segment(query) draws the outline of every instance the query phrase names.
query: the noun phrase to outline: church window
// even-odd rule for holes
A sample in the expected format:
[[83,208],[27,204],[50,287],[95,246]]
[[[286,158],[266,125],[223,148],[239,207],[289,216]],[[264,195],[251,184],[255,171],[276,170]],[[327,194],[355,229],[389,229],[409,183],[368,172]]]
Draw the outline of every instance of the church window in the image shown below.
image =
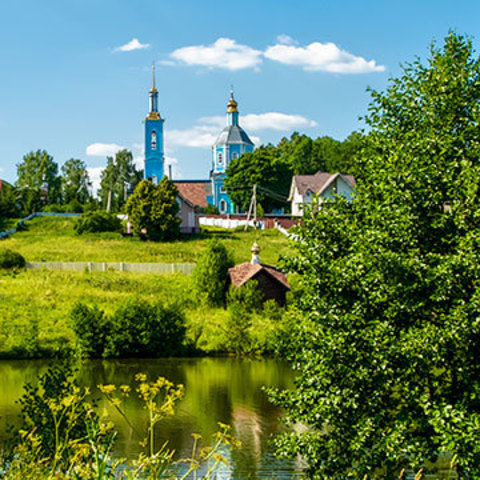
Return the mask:
[[225,200],[221,200],[219,206],[220,213],[225,214],[227,210],[227,204]]
[[233,152],[231,156],[232,160],[234,160],[238,158],[238,154],[237,152]]
[[157,146],[157,141],[156,130],[152,131],[151,144],[152,150],[156,150]]
[[223,162],[223,156],[221,152],[219,152],[218,155],[218,163],[220,166]]
[[226,190],[224,186],[222,185],[220,188],[220,193],[222,193],[222,194],[226,193]]

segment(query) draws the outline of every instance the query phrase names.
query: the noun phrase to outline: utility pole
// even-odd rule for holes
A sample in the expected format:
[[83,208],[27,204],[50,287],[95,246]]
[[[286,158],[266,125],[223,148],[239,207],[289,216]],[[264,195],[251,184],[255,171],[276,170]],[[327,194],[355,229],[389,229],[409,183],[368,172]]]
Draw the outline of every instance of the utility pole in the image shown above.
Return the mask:
[[258,185],[254,184],[253,189],[252,196],[247,216],[247,219],[244,230],[247,231],[248,227],[248,224],[253,210],[254,220],[254,226],[256,230],[257,218],[257,205],[256,196],[257,186]]

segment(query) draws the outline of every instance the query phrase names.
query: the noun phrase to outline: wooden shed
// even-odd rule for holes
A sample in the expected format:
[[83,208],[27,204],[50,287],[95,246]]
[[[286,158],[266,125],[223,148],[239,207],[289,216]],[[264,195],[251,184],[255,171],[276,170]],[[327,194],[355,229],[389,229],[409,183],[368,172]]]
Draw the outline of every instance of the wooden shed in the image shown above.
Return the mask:
[[260,264],[259,255],[260,250],[256,242],[252,248],[252,258],[251,262],[247,262],[234,266],[228,270],[227,279],[227,289],[231,284],[235,287],[239,287],[252,280],[257,280],[259,287],[263,292],[266,300],[272,299],[276,301],[280,306],[284,306],[286,302],[286,294],[290,289],[289,283],[285,274],[279,270],[272,266]]

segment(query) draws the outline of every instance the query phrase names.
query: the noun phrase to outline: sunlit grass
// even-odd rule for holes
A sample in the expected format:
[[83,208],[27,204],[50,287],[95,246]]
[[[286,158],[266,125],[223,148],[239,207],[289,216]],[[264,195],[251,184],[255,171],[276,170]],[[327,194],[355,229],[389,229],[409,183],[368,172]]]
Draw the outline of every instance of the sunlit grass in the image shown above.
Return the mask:
[[236,264],[250,260],[250,249],[255,239],[261,245],[261,261],[268,264],[276,264],[281,254],[286,254],[290,249],[288,239],[277,230],[251,231],[234,231],[219,229],[209,229],[198,235],[184,235],[180,240],[172,242],[154,242],[142,241],[135,237],[126,237],[113,233],[102,233],[77,236],[73,229],[76,218],[38,217],[27,223],[27,231],[19,232],[0,242],[0,247],[8,248],[19,252],[29,261],[59,261],[70,262],[81,261],[104,262],[147,262],[170,263],[195,263],[209,238],[219,238],[233,254]]

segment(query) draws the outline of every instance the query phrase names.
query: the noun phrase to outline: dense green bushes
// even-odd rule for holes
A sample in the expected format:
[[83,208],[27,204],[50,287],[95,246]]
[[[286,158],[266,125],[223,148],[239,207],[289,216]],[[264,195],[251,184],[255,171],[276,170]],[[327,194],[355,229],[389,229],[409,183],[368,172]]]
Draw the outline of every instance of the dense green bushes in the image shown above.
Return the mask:
[[116,232],[121,230],[121,221],[116,216],[105,212],[96,211],[90,212],[84,214],[75,225],[74,229],[77,234],[100,232]]
[[198,297],[207,304],[213,306],[218,306],[223,304],[225,300],[225,286],[228,268],[234,266],[233,258],[222,243],[215,239],[207,243],[206,247],[199,259],[193,273],[193,281],[195,290]]
[[89,307],[81,303],[76,304],[71,313],[73,328],[77,336],[77,342],[82,355],[89,357],[164,357],[181,355],[187,353],[185,342],[186,327],[184,314],[173,306],[165,306],[160,303],[151,304],[138,300],[129,300],[117,309],[110,317],[96,307]]
[[21,268],[25,267],[25,260],[23,256],[17,252],[7,249],[0,249],[0,269],[4,269]]

